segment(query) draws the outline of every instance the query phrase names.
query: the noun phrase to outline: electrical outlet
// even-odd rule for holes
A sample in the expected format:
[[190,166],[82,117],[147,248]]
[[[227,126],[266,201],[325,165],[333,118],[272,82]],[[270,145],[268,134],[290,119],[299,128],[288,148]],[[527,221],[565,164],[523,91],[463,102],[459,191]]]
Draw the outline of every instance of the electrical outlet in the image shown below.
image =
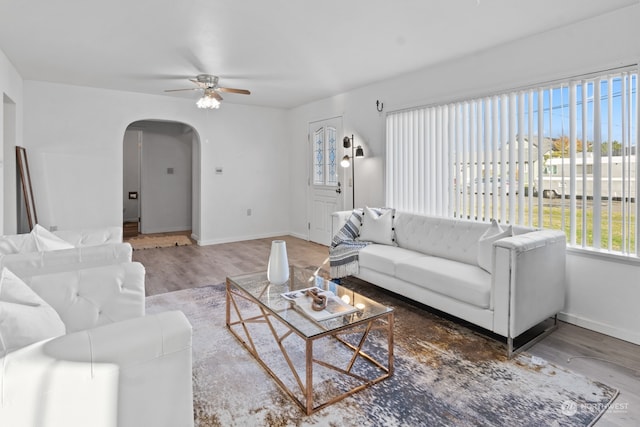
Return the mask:
[[58,230],[58,226],[54,225],[53,225],[49,227],[49,231],[56,231]]

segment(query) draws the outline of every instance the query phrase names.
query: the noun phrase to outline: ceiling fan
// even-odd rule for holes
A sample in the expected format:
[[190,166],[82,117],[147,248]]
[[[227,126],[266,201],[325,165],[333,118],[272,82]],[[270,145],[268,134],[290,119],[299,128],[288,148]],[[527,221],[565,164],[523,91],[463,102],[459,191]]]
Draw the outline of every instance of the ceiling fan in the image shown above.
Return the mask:
[[249,95],[251,91],[244,89],[240,89],[223,87],[219,87],[218,84],[219,77],[217,76],[206,74],[200,74],[194,79],[188,79],[197,85],[197,87],[181,89],[175,89],[165,90],[165,92],[174,92],[181,91],[202,90],[204,95],[196,103],[199,108],[219,108],[220,103],[223,99],[219,92],[242,94]]

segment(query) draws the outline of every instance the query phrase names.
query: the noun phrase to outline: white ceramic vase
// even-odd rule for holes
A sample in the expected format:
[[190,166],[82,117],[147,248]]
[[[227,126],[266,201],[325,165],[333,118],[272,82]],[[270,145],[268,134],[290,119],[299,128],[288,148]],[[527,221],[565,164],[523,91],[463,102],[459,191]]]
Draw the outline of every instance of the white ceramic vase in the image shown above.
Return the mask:
[[289,267],[285,240],[275,240],[272,241],[270,257],[269,258],[267,276],[270,283],[278,285],[286,283],[289,278]]

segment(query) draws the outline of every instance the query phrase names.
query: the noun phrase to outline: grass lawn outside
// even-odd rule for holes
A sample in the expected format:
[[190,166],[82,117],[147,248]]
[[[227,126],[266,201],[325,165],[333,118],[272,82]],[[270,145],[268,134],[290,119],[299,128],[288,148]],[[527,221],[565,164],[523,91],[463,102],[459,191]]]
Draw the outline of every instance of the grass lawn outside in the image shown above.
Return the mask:
[[[593,210],[594,200],[576,200],[575,240],[572,239],[571,231],[570,204],[570,199],[542,199],[542,224],[539,220],[539,197],[531,196],[531,223],[529,223],[529,198],[525,196],[521,220],[518,214],[518,199],[514,197],[515,217],[513,221],[509,221],[509,211],[508,200],[505,212],[506,220],[501,220],[501,210],[499,205],[494,211],[492,218],[496,218],[502,223],[515,223],[532,226],[537,228],[560,229],[565,231],[568,244],[575,247],[585,247],[594,248],[594,232],[595,228]],[[600,249],[627,254],[635,254],[636,248],[636,202],[624,202],[617,200],[601,200],[600,227]],[[476,212],[484,212],[484,197],[477,198],[474,194],[474,213],[468,215],[469,218],[484,219],[482,214],[476,216]],[[586,214],[586,225],[583,232],[583,209]],[[467,201],[467,212],[470,211],[468,198]],[[583,233],[586,239],[583,243]],[[491,197],[489,201],[491,206]]]

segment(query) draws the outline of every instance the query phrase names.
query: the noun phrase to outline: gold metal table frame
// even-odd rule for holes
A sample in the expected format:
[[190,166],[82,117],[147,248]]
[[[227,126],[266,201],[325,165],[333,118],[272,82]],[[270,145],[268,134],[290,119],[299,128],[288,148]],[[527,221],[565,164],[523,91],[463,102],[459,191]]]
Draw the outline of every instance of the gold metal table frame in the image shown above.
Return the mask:
[[[292,267],[289,282],[279,286],[268,283],[266,272],[226,278],[226,325],[229,330],[285,392],[309,415],[393,375],[393,335],[394,315],[393,310],[330,281],[314,275],[308,270]],[[306,317],[292,302],[282,297],[283,292],[315,286],[331,290],[338,296],[347,295],[350,303],[362,309],[357,312],[319,322]],[[283,358],[300,391],[298,395],[289,387],[261,356],[250,329],[253,324],[266,325]],[[315,364],[351,378],[356,385],[314,406],[313,370]],[[351,355],[339,365],[314,358],[314,342],[327,337],[337,340]],[[387,360],[381,362],[362,350],[373,331],[382,331],[387,337]],[[285,346],[285,340],[297,336],[304,342],[304,366],[300,370],[305,376],[299,374],[294,359]],[[371,378],[354,372],[354,366],[358,360],[368,364],[378,375]],[[355,334],[356,338],[348,342],[344,336]]]

